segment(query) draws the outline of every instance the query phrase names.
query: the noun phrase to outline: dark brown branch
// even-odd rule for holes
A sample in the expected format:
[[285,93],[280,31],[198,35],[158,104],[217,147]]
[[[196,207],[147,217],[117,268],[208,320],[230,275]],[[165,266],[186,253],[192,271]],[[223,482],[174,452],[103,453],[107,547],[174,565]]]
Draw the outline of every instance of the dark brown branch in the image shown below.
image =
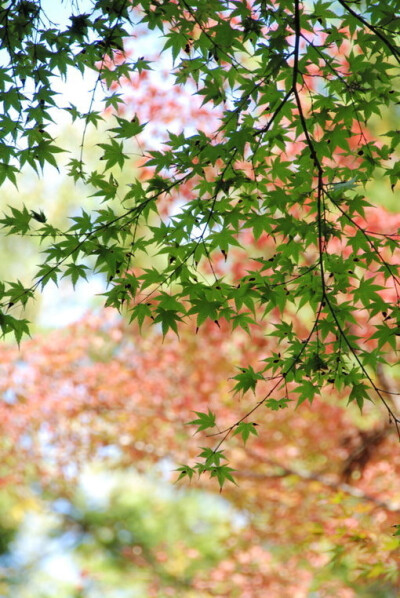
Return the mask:
[[356,12],[343,0],[338,0],[339,4],[350,14],[376,35],[384,44],[388,47],[396,61],[400,64],[400,51],[392,44],[390,40],[385,36],[373,25]]

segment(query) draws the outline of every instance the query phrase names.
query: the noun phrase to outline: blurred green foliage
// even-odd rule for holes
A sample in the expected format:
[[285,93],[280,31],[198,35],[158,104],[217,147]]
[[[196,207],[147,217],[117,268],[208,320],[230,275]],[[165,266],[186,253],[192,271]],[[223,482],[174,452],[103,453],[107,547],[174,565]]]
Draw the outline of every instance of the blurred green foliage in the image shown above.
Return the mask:
[[15,598],[78,598],[96,598],[104,595],[109,598],[170,595],[188,597],[204,595],[192,586],[194,576],[205,574],[227,555],[243,518],[223,499],[198,490],[180,489],[165,482],[160,473],[146,476],[130,471],[109,471],[93,467],[81,479],[81,485],[64,498],[28,491],[30,506],[21,518],[21,505],[15,496],[3,495],[1,518],[4,526],[10,509],[20,512],[20,524],[2,529],[2,553],[0,565],[3,571],[0,595]]

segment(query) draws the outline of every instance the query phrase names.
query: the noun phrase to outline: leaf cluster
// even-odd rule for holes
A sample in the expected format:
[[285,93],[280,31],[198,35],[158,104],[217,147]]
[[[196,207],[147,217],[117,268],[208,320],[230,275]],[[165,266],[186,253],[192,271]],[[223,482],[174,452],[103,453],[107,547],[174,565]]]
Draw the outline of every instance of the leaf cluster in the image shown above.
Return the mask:
[[[338,0],[332,5],[321,0],[288,2],[203,0],[188,2],[101,0],[92,3],[90,12],[79,13],[74,4],[67,27],[51,24],[41,4],[22,0],[0,3],[0,36],[5,57],[0,68],[0,181],[16,184],[17,171],[26,163],[39,174],[46,164],[58,168],[57,157],[62,151],[48,131],[58,102],[54,84],[57,77],[66,78],[70,68],[97,71],[99,84],[112,91],[106,103],[116,110],[123,100],[112,90],[125,78],[154,68],[146,57],[130,62],[123,47],[135,19],[150,30],[161,33],[165,51],[172,55],[176,85],[194,84],[205,109],[220,111],[219,125],[211,135],[199,130],[170,133],[165,148],[149,153],[145,167],[154,173],[150,179],[133,179],[127,191],[121,190],[114,171],[128,162],[127,141],[140,134],[145,140],[146,128],[136,115],[131,119],[118,115],[105,140],[98,145],[102,153],[98,169],[87,174],[82,155],[69,161],[69,176],[90,186],[94,198],[106,205],[73,217],[69,231],[53,228],[42,211],[11,206],[0,221],[6,234],[38,234],[46,244],[36,283],[28,290],[5,283],[2,295],[3,310],[24,303],[36,288],[68,276],[74,285],[92,272],[102,273],[109,286],[105,294],[105,305],[128,310],[131,321],[158,325],[164,335],[193,320],[196,326],[225,322],[251,336],[253,326],[261,326],[279,342],[279,352],[267,355],[260,370],[245,367],[234,377],[236,393],[257,392],[260,383],[270,385],[248,415],[263,405],[275,410],[283,407],[295,396],[298,405],[326,392],[333,385],[361,408],[372,395],[378,396],[397,425],[399,419],[375,381],[375,370],[388,360],[385,351],[396,351],[399,332],[399,264],[393,256],[399,250],[398,231],[371,231],[363,224],[370,205],[366,186],[376,173],[384,173],[393,187],[397,182],[398,131],[389,130],[379,139],[368,133],[370,123],[399,102],[398,69],[400,57],[395,20],[396,0],[383,4],[365,0],[363,8]],[[240,435],[245,443],[256,431],[254,424],[240,421],[226,429],[211,461],[208,453],[200,456],[198,472],[208,471],[221,485],[232,477],[229,469],[215,460],[221,443],[230,435]],[[190,186],[192,196],[166,218],[159,215],[159,205],[169,197],[174,204],[184,186]],[[102,116],[94,110],[82,115],[75,106],[65,106],[73,120],[82,119],[84,132],[89,125],[97,125]],[[3,333],[13,331],[18,341],[27,324],[7,314],[1,326]],[[236,276],[228,271],[236,252],[243,251],[249,264],[245,274]],[[198,413],[192,423],[200,431],[215,427],[214,415]],[[294,314],[306,314],[307,334],[293,326]],[[373,329],[368,338],[356,328],[360,318],[369,321]],[[151,268],[135,268],[135,263],[145,256],[157,257]],[[180,475],[191,477],[193,470],[185,468]]]

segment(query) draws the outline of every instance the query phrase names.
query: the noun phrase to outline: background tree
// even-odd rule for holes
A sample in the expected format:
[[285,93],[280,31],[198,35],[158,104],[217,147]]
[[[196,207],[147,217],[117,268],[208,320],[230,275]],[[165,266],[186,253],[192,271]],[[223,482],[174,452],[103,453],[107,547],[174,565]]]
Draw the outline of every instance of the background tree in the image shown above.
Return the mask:
[[[125,595],[201,597],[227,596],[308,598],[314,592],[325,597],[397,597],[399,589],[399,541],[393,534],[400,507],[398,441],[390,426],[383,426],[376,408],[367,405],[362,418],[356,406],[346,406],[346,399],[334,393],[300,409],[264,409],[257,438],[250,437],[245,447],[236,434],[231,441],[230,455],[239,486],[226,484],[221,497],[213,480],[193,478],[191,485],[176,483],[176,468],[182,459],[196,458],[199,440],[183,422],[191,419],[193,410],[214,410],[222,426],[242,417],[252,404],[252,396],[236,401],[228,377],[237,359],[255,361],[264,353],[266,338],[256,334],[250,353],[244,332],[206,324],[194,339],[189,329],[183,329],[180,340],[169,334],[164,341],[155,327],[142,334],[110,310],[89,316],[69,328],[22,342],[20,348],[3,345],[0,351],[0,410],[1,506],[3,595],[18,598],[60,596],[68,598]],[[213,438],[202,438],[203,452],[213,447]],[[270,350],[276,350],[277,337],[268,339]]]

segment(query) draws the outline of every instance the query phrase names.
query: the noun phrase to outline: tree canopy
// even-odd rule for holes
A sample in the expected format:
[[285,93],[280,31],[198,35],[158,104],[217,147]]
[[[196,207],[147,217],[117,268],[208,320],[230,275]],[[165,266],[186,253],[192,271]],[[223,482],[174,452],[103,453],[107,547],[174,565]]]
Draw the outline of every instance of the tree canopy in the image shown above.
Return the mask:
[[[0,283],[2,334],[13,333],[18,343],[30,327],[20,311],[39,289],[66,276],[75,284],[95,271],[105,277],[105,304],[123,311],[141,326],[156,324],[164,336],[190,327],[194,334],[205,325],[245,331],[250,346],[254,338],[265,337],[265,355],[232,371],[235,393],[253,392],[255,397],[242,417],[221,430],[212,409],[197,410],[191,421],[198,431],[216,434],[216,446],[204,449],[195,465],[180,467],[181,477],[207,472],[222,485],[233,478],[222,447],[226,438],[238,435],[245,441],[257,434],[257,412],[263,409],[280,410],[335,390],[362,408],[366,400],[379,399],[397,429],[399,422],[395,392],[379,382],[386,370],[397,362],[397,345],[400,327],[398,222],[388,230],[389,219],[381,218],[369,200],[370,181],[376,176],[388,180],[388,193],[394,193],[399,174],[398,147],[400,135],[386,116],[399,102],[398,70],[400,61],[397,0],[382,3],[362,2],[201,0],[152,1],[105,0],[65,3],[71,11],[67,22],[51,22],[42,4],[21,0],[0,3],[0,30],[3,60],[0,69],[0,183],[17,185],[20,169],[30,167],[40,176],[59,166],[64,148],[57,143],[54,124],[62,111],[82,125],[80,146],[65,168],[74,181],[86,184],[94,208],[71,215],[71,225],[66,231],[49,222],[40,205],[34,211],[16,203],[6,208],[0,222],[6,235],[39,236],[45,257],[30,288],[16,280]],[[153,114],[146,114],[150,96],[130,102],[131,114],[125,109],[125,90],[149,90],[151,80],[191,102],[186,120],[170,107],[167,96]],[[57,79],[68,80],[74,68],[84,75],[93,70],[96,82],[86,111],[62,100]],[[113,124],[100,144],[99,166],[93,170],[87,169],[87,130],[102,121],[104,108],[113,114]],[[142,169],[125,185],[118,181],[117,170],[133,162],[126,145],[135,137]],[[161,39],[162,52],[156,59],[146,50]],[[97,109],[97,97],[104,91],[105,105]]]

